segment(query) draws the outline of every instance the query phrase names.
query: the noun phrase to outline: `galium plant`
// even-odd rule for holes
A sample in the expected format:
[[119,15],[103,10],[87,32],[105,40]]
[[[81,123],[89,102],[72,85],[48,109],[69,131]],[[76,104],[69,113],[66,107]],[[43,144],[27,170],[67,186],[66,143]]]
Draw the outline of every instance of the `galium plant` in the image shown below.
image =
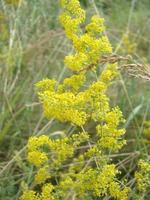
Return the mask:
[[[43,135],[38,137],[34,136],[29,139],[28,144],[28,154],[27,158],[30,163],[35,166],[36,170],[33,183],[31,186],[24,188],[23,195],[19,198],[22,200],[36,200],[85,199],[93,199],[107,197],[124,200],[128,199],[129,188],[125,186],[124,181],[119,181],[118,176],[120,172],[114,164],[111,164],[110,153],[119,151],[125,143],[123,137],[125,130],[119,126],[124,120],[119,107],[115,107],[111,108],[107,92],[114,78],[118,75],[117,62],[111,63],[100,64],[103,56],[112,55],[112,47],[105,33],[104,19],[96,15],[92,16],[91,21],[86,25],[84,24],[86,17],[86,12],[82,9],[78,0],[61,0],[61,4],[63,11],[60,17],[60,21],[65,30],[66,35],[71,41],[74,49],[74,53],[65,57],[64,61],[67,68],[71,71],[70,76],[66,78],[59,84],[57,80],[45,79],[36,84],[38,91],[39,98],[42,103],[45,117],[49,119],[53,118],[63,123],[69,123],[75,127],[74,132],[70,134],[65,134],[57,139]],[[88,125],[91,121],[94,125],[94,134],[89,130]]]
[[147,161],[141,159],[138,164],[138,169],[135,174],[135,178],[137,183],[137,188],[139,192],[144,193],[150,189],[150,163]]

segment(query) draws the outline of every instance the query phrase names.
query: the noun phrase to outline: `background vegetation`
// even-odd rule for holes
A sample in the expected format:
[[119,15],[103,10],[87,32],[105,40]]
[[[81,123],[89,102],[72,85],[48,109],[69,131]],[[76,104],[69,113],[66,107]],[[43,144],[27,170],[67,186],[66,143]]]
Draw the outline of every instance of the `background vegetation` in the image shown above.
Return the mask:
[[[0,101],[0,199],[8,200],[18,199],[21,191],[20,186],[25,179],[29,184],[32,178],[33,169],[29,164],[25,162],[26,154],[25,150],[27,141],[30,136],[44,133],[51,134],[55,134],[57,129],[70,131],[70,127],[66,127],[54,120],[48,121],[43,117],[41,107],[38,102],[34,84],[38,81],[44,78],[55,78],[60,81],[68,72],[63,64],[63,59],[66,54],[72,50],[69,42],[65,37],[64,33],[59,24],[58,17],[60,11],[59,2],[50,0],[23,0],[19,6],[13,1],[0,0],[0,5]],[[114,52],[122,56],[130,54],[134,62],[146,65],[150,62],[150,40],[149,36],[150,30],[150,4],[149,0],[82,0],[81,2],[87,11],[89,18],[93,13],[98,13],[105,18],[105,22],[107,29],[107,33],[114,48]],[[119,105],[126,119],[125,123],[127,144],[125,148],[118,154],[113,155],[114,162],[117,162],[125,177],[132,179],[135,170],[137,166],[135,161],[141,157],[145,157],[149,156],[149,142],[147,137],[143,133],[144,125],[144,121],[150,119],[150,93],[149,86],[150,82],[143,78],[138,78],[130,76],[123,68],[123,64],[120,62],[121,74],[114,84],[113,88],[109,93],[113,105]]]

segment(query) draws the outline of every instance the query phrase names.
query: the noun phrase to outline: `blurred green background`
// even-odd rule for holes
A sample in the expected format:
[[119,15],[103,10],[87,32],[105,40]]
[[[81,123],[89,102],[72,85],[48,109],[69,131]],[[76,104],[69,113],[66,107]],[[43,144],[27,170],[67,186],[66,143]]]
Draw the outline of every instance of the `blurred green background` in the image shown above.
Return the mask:
[[[1,0],[0,3],[0,96],[0,191],[0,199],[7,200],[18,199],[21,191],[20,184],[24,184],[23,180],[30,184],[32,178],[33,168],[25,161],[26,157],[25,148],[29,136],[36,134],[50,134],[56,131],[68,130],[69,126],[64,126],[56,121],[49,121],[43,117],[42,109],[38,101],[34,84],[38,81],[44,78],[55,78],[60,81],[70,72],[64,67],[63,60],[64,56],[69,53],[72,49],[70,42],[66,38],[64,32],[59,23],[58,17],[61,10],[59,1],[47,0],[24,0],[18,5],[16,0]],[[150,59],[150,0],[81,0],[82,6],[86,9],[88,20],[92,14],[98,14],[105,18],[105,23],[108,36],[116,53],[123,56],[130,54],[134,62],[140,63],[144,65],[149,65]],[[143,156],[149,154],[149,145],[144,142],[145,136],[143,135],[144,121],[150,119],[150,82],[142,78],[130,77],[124,70],[115,82],[109,93],[112,105],[119,105],[126,119],[125,125],[126,129],[127,146],[121,151],[127,153],[138,151]],[[129,154],[128,162],[121,168],[127,176],[131,176],[136,166],[134,161],[138,158]],[[120,63],[120,69],[123,64]],[[116,162],[122,158],[119,157]],[[131,169],[131,173],[127,170]]]

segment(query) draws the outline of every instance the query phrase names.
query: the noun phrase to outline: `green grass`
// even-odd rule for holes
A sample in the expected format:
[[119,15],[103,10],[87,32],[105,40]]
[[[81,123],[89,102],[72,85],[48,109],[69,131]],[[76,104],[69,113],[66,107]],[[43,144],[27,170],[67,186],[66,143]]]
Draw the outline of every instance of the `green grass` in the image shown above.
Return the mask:
[[[49,134],[59,130],[70,129],[55,121],[50,122],[43,117],[42,109],[38,101],[34,85],[38,81],[46,77],[55,78],[60,81],[68,72],[63,65],[63,59],[65,55],[71,51],[70,43],[65,37],[58,20],[60,10],[58,1],[28,0],[24,1],[21,7],[15,8],[2,0],[0,3],[0,11],[5,13],[6,19],[5,23],[10,31],[10,36],[0,40],[0,136],[0,199],[9,200],[18,199],[21,191],[20,186],[21,182],[25,180],[30,183],[32,179],[33,168],[25,161],[26,155],[25,146],[30,135],[44,133]],[[129,140],[127,146],[115,157],[114,162],[121,161],[119,166],[127,178],[131,180],[136,166],[135,160],[143,156],[147,156],[149,153],[146,146],[142,141],[143,123],[145,120],[150,118],[150,101],[149,86],[150,82],[140,78],[129,77],[128,74],[123,73],[116,82],[109,94],[112,101],[112,105],[119,105],[127,121],[125,125],[127,130],[126,137]],[[89,0],[82,2],[90,16],[97,12],[105,18],[109,37],[114,47],[118,54],[122,54],[121,50],[122,46],[122,38],[125,33],[129,32],[132,40],[138,45],[132,56],[137,62],[146,64],[150,62],[150,40],[149,36],[150,28],[149,24],[150,8],[149,0],[133,1],[105,0]],[[126,153],[122,158],[121,154]]]

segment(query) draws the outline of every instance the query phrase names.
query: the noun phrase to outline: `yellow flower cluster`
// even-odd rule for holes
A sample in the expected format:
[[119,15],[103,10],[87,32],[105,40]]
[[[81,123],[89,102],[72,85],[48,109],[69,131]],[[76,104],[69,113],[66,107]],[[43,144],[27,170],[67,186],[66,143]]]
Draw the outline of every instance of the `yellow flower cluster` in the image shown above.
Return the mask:
[[[74,37],[73,42],[74,47],[76,51],[75,55],[72,55],[66,56],[65,61],[66,66],[72,70],[74,71],[78,71],[82,70],[85,66],[89,65],[93,65],[97,64],[103,54],[107,54],[112,52],[112,49],[108,39],[106,36],[103,36],[98,39],[94,37],[87,33],[84,34],[78,37]],[[75,65],[76,59],[77,61],[77,66]],[[77,59],[78,58],[78,61]]]
[[91,169],[83,170],[83,171],[73,175],[72,177],[66,177],[60,182],[60,186],[58,187],[63,188],[63,189],[65,193],[70,190],[71,187],[74,192],[75,192],[76,196],[79,199],[84,199],[89,198],[91,192],[93,194],[93,198],[98,197],[102,197],[108,194],[109,194],[116,199],[118,199],[127,200],[128,196],[129,189],[125,187],[122,191],[119,185],[119,183],[114,180],[115,176],[118,174],[118,170],[115,167],[115,165],[106,165],[101,169],[97,170],[97,171],[90,168]]
[[[109,98],[107,94],[108,88],[118,73],[117,68],[117,63],[111,64],[106,63],[104,70],[100,73],[98,67],[102,55],[112,53],[112,48],[107,37],[104,34],[105,29],[104,24],[104,19],[97,16],[93,16],[90,23],[85,27],[85,31],[78,26],[85,20],[85,11],[81,8],[78,0],[61,0],[61,4],[64,10],[60,17],[60,21],[65,29],[66,34],[72,41],[74,49],[74,55],[69,55],[65,57],[65,64],[74,74],[66,78],[60,83],[54,80],[45,79],[37,83],[38,94],[43,106],[44,114],[48,119],[53,118],[63,122],[67,122],[76,126],[77,133],[66,133],[64,137],[60,137],[56,139],[45,136],[35,137],[30,138],[28,144],[28,161],[35,166],[37,170],[34,179],[35,185],[38,185],[37,189],[25,191],[20,200],[27,200],[27,198],[32,200],[51,199],[59,200],[64,199],[71,199],[75,198],[80,200],[85,199],[93,199],[112,196],[112,198],[120,200],[127,200],[129,189],[120,184],[116,177],[119,172],[113,164],[110,164],[110,160],[107,155],[108,151],[117,151],[126,143],[122,138],[125,132],[123,128],[118,128],[123,120],[122,114],[119,107],[111,108],[109,104]],[[93,131],[90,128],[90,123],[94,125]]]
[[107,65],[107,68],[103,70],[100,76],[101,81],[104,82],[104,83],[109,85],[110,83],[111,85],[111,80],[112,80],[118,75],[117,64],[115,63],[113,64],[111,64]]
[[44,135],[39,138],[35,137],[30,137],[30,138],[28,142],[28,160],[37,167],[40,167],[44,165],[48,160],[48,158],[46,152],[44,152],[40,151],[40,148],[45,145],[49,146],[49,138],[46,136]]
[[87,104],[87,110],[91,116],[92,119],[97,122],[102,120],[105,113],[109,111],[109,107],[108,98],[106,95],[106,86],[103,82],[99,80],[100,81],[94,82],[93,82],[85,92],[85,97]]
[[125,143],[125,141],[121,139],[121,136],[124,135],[125,131],[124,129],[119,129],[117,128],[120,122],[120,121],[124,120],[122,118],[122,114],[119,108],[117,107],[115,108],[113,108],[111,112],[106,113],[104,121],[105,123],[102,125],[98,125],[97,128],[97,133],[100,139],[99,140],[99,144],[103,150],[103,148],[104,148],[116,151],[117,150],[119,150]]
[[[73,155],[73,151],[74,147],[73,146],[69,144],[69,138],[66,137],[62,139],[53,140],[49,138],[45,135],[43,135],[39,137],[35,137],[35,136],[30,138],[28,144],[28,159],[30,163],[34,164],[37,168],[45,166],[46,168],[44,168],[39,172],[38,177],[40,173],[41,174],[47,173],[46,172],[47,166],[49,160],[51,160],[51,164],[56,167],[58,167],[64,160]],[[71,149],[68,151],[66,150]]]
[[28,154],[28,158],[29,162],[33,163],[35,166],[39,167],[43,165],[45,163],[47,163],[45,162],[49,160],[48,159],[45,153],[37,151],[33,151]]
[[79,27],[80,23],[82,23],[85,19],[85,12],[80,6],[80,4],[78,0],[61,0],[62,7],[65,9],[64,14],[63,12],[60,16],[60,21],[63,26],[65,28],[66,36],[67,34],[68,38],[73,39],[76,35],[79,31],[80,33]]
[[29,190],[25,191],[23,195],[21,196],[20,200],[56,200],[53,195],[52,193],[53,189],[54,188],[52,184],[48,183],[44,185],[43,185],[42,189],[41,194],[37,193],[34,191],[33,190]]
[[146,161],[142,160],[140,160],[138,164],[139,169],[135,174],[135,178],[137,183],[137,187],[140,192],[145,192],[149,190],[150,188],[150,163]]
[[75,71],[79,71],[85,67],[88,63],[88,59],[87,55],[86,55],[83,53],[78,53],[74,55],[70,55],[66,56],[64,61],[67,67],[72,70]]
[[54,196],[51,194],[54,188],[54,186],[52,184],[48,183],[44,185],[43,184],[42,191],[40,198],[42,200],[55,200]]
[[109,190],[109,191],[112,197],[113,195],[114,199],[123,200],[127,200],[128,198],[128,193],[130,192],[130,188],[125,187],[122,191],[120,188],[120,186],[118,182],[113,181],[110,183]]
[[97,16],[97,15],[93,15],[95,16],[92,16],[91,20],[91,24],[90,22],[86,27],[86,30],[91,36],[95,36],[96,34],[96,37],[99,33],[103,33],[105,31],[104,20],[104,19]]
[[42,92],[49,90],[49,91],[53,91],[54,93],[55,87],[57,82],[55,80],[45,79],[35,84],[39,91]]
[[68,78],[65,78],[63,82],[66,87],[74,92],[77,92],[84,83],[86,79],[85,74],[83,73],[78,74],[80,75],[74,75]]
[[[108,65],[107,69],[103,72],[100,78],[102,80],[92,84],[89,88],[84,91],[80,92],[79,91],[84,85],[86,78],[86,70],[89,66],[94,67],[94,65],[97,65],[101,55],[111,53],[112,49],[110,44],[108,38],[102,34],[105,28],[103,23],[104,21],[103,19],[97,16],[93,16],[90,23],[86,26],[87,33],[83,34],[80,30],[78,25],[85,19],[84,12],[81,7],[78,0],[61,1],[64,11],[60,18],[62,25],[64,26],[67,33],[70,32],[71,38],[75,51],[76,51],[74,55],[69,55],[65,57],[65,65],[73,71],[78,71],[79,73],[70,77],[65,79],[62,85],[58,85],[56,89],[56,82],[53,80],[46,79],[36,84],[39,90],[39,95],[42,102],[45,116],[49,119],[53,117],[63,122],[70,122],[74,124],[79,126],[83,126],[91,115],[93,119],[97,121],[99,119],[109,110],[108,99],[105,93],[108,85],[107,85],[116,74],[116,65]],[[96,34],[92,35],[91,36],[92,30],[100,34],[98,39]],[[73,23],[75,19],[77,23]],[[76,29],[76,31],[71,29]]]
[[71,18],[75,18],[80,22],[84,21],[85,17],[85,12],[80,6],[80,4],[78,0],[61,0],[61,4],[62,6],[65,10],[67,12],[73,17]]
[[43,166],[45,167],[41,167],[35,176],[35,182],[38,184],[44,183],[48,178],[50,178],[49,166],[47,165]]
[[38,200],[38,196],[37,196],[35,191],[31,190],[26,190],[28,191],[24,191],[23,195],[21,196],[20,200]]
[[45,116],[48,118],[53,118],[53,117],[63,122],[70,122],[79,126],[81,126],[85,124],[87,118],[87,114],[83,110],[80,103],[81,103],[82,99],[79,98],[79,95],[75,95],[74,93],[70,92],[65,92],[60,94],[58,93],[47,91],[44,92],[40,94],[40,98],[43,104],[44,112]]
[[104,29],[105,31],[104,23],[104,19],[99,17],[95,15],[91,18],[91,22],[85,27],[85,29],[87,33],[81,33],[83,32],[79,26],[85,19],[85,13],[81,8],[78,0],[71,0],[67,1],[62,1],[62,4],[65,9],[65,11],[60,17],[61,24],[62,24],[65,29],[66,34],[72,41],[74,46],[75,52],[75,54],[73,55],[66,56],[65,61],[66,66],[72,70],[75,71],[79,71],[83,69],[86,65],[90,65],[97,64],[98,61],[103,54],[107,54],[112,52],[112,48],[107,37],[103,35]]

